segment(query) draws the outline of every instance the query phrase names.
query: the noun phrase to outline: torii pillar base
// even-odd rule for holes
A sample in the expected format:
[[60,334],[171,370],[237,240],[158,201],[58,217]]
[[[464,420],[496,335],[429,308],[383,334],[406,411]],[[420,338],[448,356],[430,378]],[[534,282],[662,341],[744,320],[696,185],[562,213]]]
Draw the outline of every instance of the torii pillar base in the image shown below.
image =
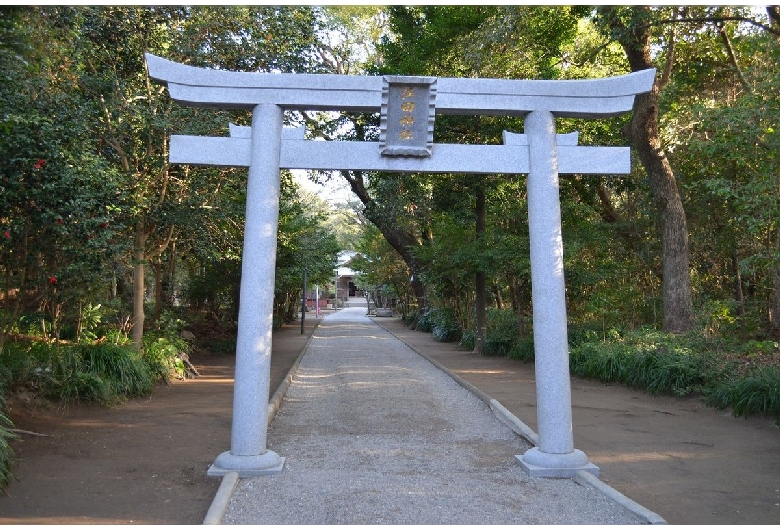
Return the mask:
[[207,476],[224,476],[230,472],[237,472],[240,478],[256,477],[279,474],[282,470],[286,459],[269,450],[260,455],[252,455],[248,456],[234,455],[229,451],[221,453],[207,472]]
[[590,473],[598,478],[600,472],[598,467],[591,463],[583,452],[579,450],[561,454],[542,452],[538,447],[534,447],[522,455],[515,455],[522,467],[529,476],[536,478],[573,478],[578,472],[583,471]]

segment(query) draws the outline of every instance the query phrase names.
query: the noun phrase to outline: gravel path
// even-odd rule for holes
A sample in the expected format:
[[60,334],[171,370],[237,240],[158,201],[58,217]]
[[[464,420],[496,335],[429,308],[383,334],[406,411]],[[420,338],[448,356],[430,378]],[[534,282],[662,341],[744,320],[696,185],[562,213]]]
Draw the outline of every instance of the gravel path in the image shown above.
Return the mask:
[[268,448],[287,458],[284,470],[279,475],[240,480],[222,521],[226,524],[639,524],[632,514],[597,491],[566,479],[530,479],[513,456],[523,453],[531,446],[492,415],[489,407],[389,333],[365,317],[365,308],[350,308],[327,317],[318,327],[268,434]]

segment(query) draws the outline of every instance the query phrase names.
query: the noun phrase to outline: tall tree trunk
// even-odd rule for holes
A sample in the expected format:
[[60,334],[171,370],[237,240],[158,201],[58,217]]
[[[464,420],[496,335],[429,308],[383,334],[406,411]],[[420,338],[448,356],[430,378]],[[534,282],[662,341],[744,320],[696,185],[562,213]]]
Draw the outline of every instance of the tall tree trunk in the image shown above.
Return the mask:
[[[772,268],[773,282],[773,290],[770,298],[771,302],[770,309],[770,327],[772,335],[775,339],[780,340],[780,263],[776,263]],[[780,256],[780,227],[778,225],[775,252]]]
[[166,266],[163,272],[163,281],[162,290],[163,300],[166,306],[173,307],[175,302],[175,291],[174,274],[176,266],[176,242],[174,239],[169,246],[169,249]]
[[493,283],[491,287],[496,303],[496,307],[499,311],[503,309],[503,300],[500,287],[497,283]]
[[739,305],[739,313],[741,317],[745,317],[745,301],[740,268],[739,263],[738,251],[735,246],[732,253],[732,265],[734,272],[734,276],[735,280],[734,284],[735,292],[735,296]]
[[147,236],[144,217],[142,215],[136,223],[133,253],[133,307],[132,330],[132,338],[134,345],[139,352],[143,347],[144,322],[145,318],[144,309],[145,287],[144,269],[145,259],[145,249]]
[[158,321],[162,312],[164,303],[163,300],[163,265],[161,261],[157,260],[151,264],[154,272],[154,305],[150,325],[154,326]]
[[[484,342],[486,334],[486,283],[485,272],[481,269],[476,271],[475,278],[475,344],[473,353],[482,355],[484,351]],[[476,224],[475,238],[480,248],[485,232],[486,203],[484,186],[480,182],[476,189],[476,206],[475,210]]]
[[[151,322],[154,323],[158,322],[163,310],[167,307],[169,308],[173,306],[173,275],[175,264],[175,240],[172,240],[168,246],[168,252],[167,256],[162,256],[153,262],[153,267],[155,276],[154,291],[154,307]],[[163,257],[165,257],[165,263],[163,263]]]
[[524,340],[527,332],[525,322],[525,309],[529,304],[527,293],[527,282],[523,281],[518,282],[516,278],[513,274],[507,274],[507,278],[509,286],[509,290],[512,301],[513,309],[517,312],[518,332],[518,337]]
[[[678,333],[689,331],[693,325],[693,309],[689,262],[688,232],[686,217],[673,170],[662,147],[659,130],[659,97],[662,87],[668,80],[673,59],[673,45],[670,44],[670,60],[661,78],[656,79],[651,92],[636,96],[632,119],[626,131],[628,138],[636,149],[647,174],[654,199],[662,242],[664,331]],[[633,24],[629,27],[609,8],[603,11],[625,52],[633,72],[653,68],[650,46],[651,26],[646,23],[651,13],[648,7],[632,7],[637,15]]]
[[780,340],[780,267],[775,267],[773,271],[773,292],[771,298],[770,324],[771,334],[776,340]]

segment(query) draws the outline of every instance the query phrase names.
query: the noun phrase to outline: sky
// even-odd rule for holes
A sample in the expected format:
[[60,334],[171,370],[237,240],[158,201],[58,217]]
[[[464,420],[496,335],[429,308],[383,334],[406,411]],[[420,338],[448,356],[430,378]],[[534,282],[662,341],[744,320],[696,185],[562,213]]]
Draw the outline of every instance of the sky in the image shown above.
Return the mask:
[[346,202],[355,198],[344,179],[339,176],[334,174],[330,181],[324,184],[317,184],[308,179],[306,171],[300,170],[292,170],[293,175],[297,183],[306,190],[316,194],[330,204]]

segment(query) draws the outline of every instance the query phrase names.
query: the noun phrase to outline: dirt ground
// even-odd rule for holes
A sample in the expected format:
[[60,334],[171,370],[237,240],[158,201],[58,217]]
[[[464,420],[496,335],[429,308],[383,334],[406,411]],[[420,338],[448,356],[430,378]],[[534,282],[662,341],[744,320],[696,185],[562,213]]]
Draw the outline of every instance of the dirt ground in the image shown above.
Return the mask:
[[[220,479],[205,476],[216,455],[230,448],[234,355],[192,355],[201,377],[160,386],[152,395],[111,409],[80,406],[58,411],[15,404],[10,414],[17,428],[43,435],[24,434],[13,446],[18,458],[13,483],[0,498],[0,524],[201,524],[219,486]],[[651,397],[639,391],[573,378],[572,387],[575,447],[584,451],[601,470],[601,480],[674,524],[780,524],[780,432],[769,419],[736,419],[727,412],[707,408],[696,398]],[[398,319],[374,319],[418,351],[441,364],[500,402],[536,431],[535,395],[533,366],[503,358],[478,357],[462,351],[455,344],[434,342],[430,334],[408,331]],[[301,351],[318,320],[306,316],[306,334],[300,334],[300,322],[274,332],[271,389],[275,391]]]
[[[201,377],[160,385],[150,397],[135,400],[116,407],[80,406],[62,410],[50,410],[18,404],[11,409],[11,418],[16,428],[44,435],[24,435],[12,446],[18,459],[14,470],[15,477],[5,494],[0,494],[0,524],[201,524],[220,485],[220,478],[207,477],[206,473],[216,456],[230,448],[230,443],[235,355],[194,354],[190,356]],[[305,334],[301,334],[300,324],[287,326],[274,333],[271,372],[271,390],[278,388],[304,346],[318,321],[306,317]]]

